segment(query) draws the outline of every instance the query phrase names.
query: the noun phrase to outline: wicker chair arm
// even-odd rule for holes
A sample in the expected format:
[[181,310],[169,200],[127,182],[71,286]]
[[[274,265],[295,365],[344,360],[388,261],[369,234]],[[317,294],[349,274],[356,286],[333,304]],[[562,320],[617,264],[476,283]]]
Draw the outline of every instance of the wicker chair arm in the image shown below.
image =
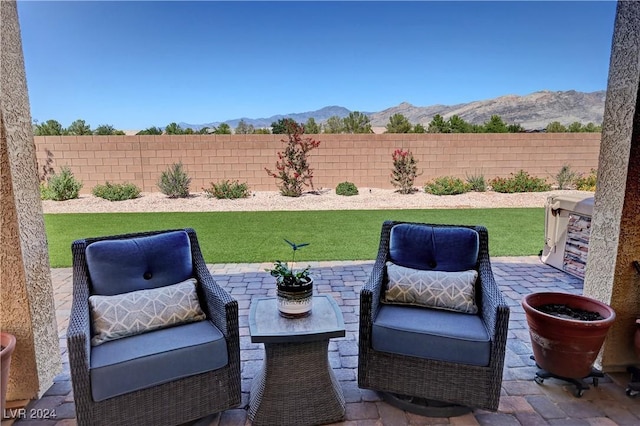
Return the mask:
[[485,227],[480,226],[476,228],[480,236],[480,248],[478,258],[478,278],[479,282],[477,288],[480,289],[479,302],[480,312],[490,335],[494,341],[504,332],[503,327],[508,326],[509,308],[494,278],[490,260],[488,244],[488,233]]
[[[78,395],[75,403],[85,409],[91,404],[90,359],[91,349],[91,317],[88,299],[89,297],[88,278],[86,272],[86,263],[79,261],[77,256],[74,267],[73,282],[73,297],[68,328],[66,336],[69,361],[72,366],[70,373],[75,395]],[[73,244],[72,249],[73,255],[77,255],[85,249],[83,243]]]
[[229,338],[230,331],[237,330],[238,318],[238,303],[223,289],[218,285],[210,275],[204,275],[197,278],[201,286],[203,292],[205,304],[203,307],[208,319],[221,331],[226,338]]
[[237,333],[238,327],[238,304],[236,300],[232,298],[230,294],[217,284],[208,269],[204,259],[194,230],[190,228],[184,229],[188,234],[191,242],[193,265],[193,272],[202,289],[201,300],[204,304],[203,309],[208,318],[223,334],[227,339],[231,338],[230,333]]

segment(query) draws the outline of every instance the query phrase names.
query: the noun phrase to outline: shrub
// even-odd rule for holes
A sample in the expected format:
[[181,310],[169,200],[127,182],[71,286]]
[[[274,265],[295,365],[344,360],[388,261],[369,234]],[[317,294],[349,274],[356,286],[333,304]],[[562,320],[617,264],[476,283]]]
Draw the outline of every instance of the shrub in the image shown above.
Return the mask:
[[207,197],[214,197],[218,199],[231,199],[246,198],[250,195],[247,183],[241,183],[238,181],[232,181],[226,180],[216,184],[211,182],[211,188],[208,189],[202,188]]
[[510,178],[503,178],[497,177],[491,180],[490,184],[493,191],[503,193],[530,192],[539,192],[548,191],[552,188],[546,181],[545,179],[533,177],[523,170],[519,170],[515,175],[512,172]]
[[41,198],[44,200],[48,200],[61,201],[78,198],[79,192],[83,185],[82,183],[75,178],[70,168],[66,166],[63,166],[59,174],[52,172],[51,176],[47,179],[46,183],[41,183],[40,188]]
[[110,201],[119,201],[137,198],[140,194],[140,190],[136,185],[131,183],[113,184],[107,182],[103,185],[96,185],[91,192],[97,197],[109,200]]
[[590,191],[594,192],[596,189],[597,173],[597,169],[591,169],[590,174],[585,177],[579,176],[575,181],[576,189],[586,191]]
[[339,183],[336,187],[336,194],[339,195],[347,196],[358,195],[358,189],[354,183],[346,181]]
[[575,181],[578,177],[578,174],[571,169],[570,165],[566,164],[561,167],[561,168],[557,175],[556,174],[555,179],[558,189],[562,190],[567,189],[574,185]]
[[483,174],[479,174],[475,175],[466,175],[467,186],[469,191],[482,192],[486,192],[486,183],[485,178]]
[[286,120],[285,125],[285,129],[288,136],[288,141],[284,139],[280,140],[287,145],[284,152],[278,152],[278,160],[276,163],[276,173],[265,167],[265,169],[269,176],[273,177],[280,181],[279,186],[281,194],[285,196],[298,197],[302,195],[302,189],[303,185],[310,186],[313,190],[313,170],[309,167],[308,156],[310,151],[318,147],[321,142],[308,137],[303,139],[301,135],[304,133],[304,126],[292,120]]
[[178,162],[171,165],[167,170],[163,171],[157,184],[161,192],[171,198],[185,198],[189,196],[189,186],[191,182],[191,178],[187,174],[183,167],[182,163]]
[[398,192],[402,194],[409,194],[415,192],[414,183],[415,179],[418,175],[417,170],[417,162],[410,151],[405,151],[401,149],[396,149],[392,155],[393,164],[394,168],[391,174],[391,182],[395,187],[399,188]]
[[424,188],[425,192],[430,194],[437,195],[455,195],[464,193],[469,190],[467,185],[461,179],[454,177],[448,176],[443,177],[439,177],[433,181],[427,182]]

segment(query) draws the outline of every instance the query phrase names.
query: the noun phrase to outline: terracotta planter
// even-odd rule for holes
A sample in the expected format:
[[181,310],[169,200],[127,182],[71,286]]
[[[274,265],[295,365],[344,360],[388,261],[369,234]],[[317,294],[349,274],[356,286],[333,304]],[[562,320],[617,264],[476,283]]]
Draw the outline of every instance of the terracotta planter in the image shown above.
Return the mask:
[[[593,364],[605,339],[608,330],[615,319],[615,313],[612,308],[605,304],[589,297],[562,293],[533,293],[524,297],[522,303],[529,327],[531,341],[536,363],[544,370],[557,376],[572,379],[586,378],[591,372]],[[538,311],[534,308],[546,304],[564,304],[572,308],[595,312],[599,313],[604,319],[593,321],[585,321],[561,318]]]
[[292,286],[278,285],[277,292],[277,304],[280,315],[286,318],[301,318],[310,315],[312,307],[313,285],[313,279],[310,278],[307,284],[299,286]]
[[5,409],[6,395],[8,383],[10,363],[12,354],[15,348],[16,340],[15,336],[7,333],[0,333],[0,346],[2,346],[2,350],[0,352],[0,375],[1,391],[0,412],[4,417]]

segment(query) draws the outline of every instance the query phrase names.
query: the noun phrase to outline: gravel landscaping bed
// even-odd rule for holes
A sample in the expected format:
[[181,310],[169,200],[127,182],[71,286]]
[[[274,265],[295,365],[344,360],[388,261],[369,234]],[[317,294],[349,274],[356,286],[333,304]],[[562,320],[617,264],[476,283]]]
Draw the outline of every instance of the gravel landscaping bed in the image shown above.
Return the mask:
[[553,194],[566,193],[576,193],[588,196],[594,194],[589,192],[568,190],[531,193],[506,194],[494,192],[473,192],[449,196],[435,196],[422,191],[406,195],[400,194],[391,189],[359,188],[359,195],[345,196],[336,195],[334,189],[321,189],[313,193],[306,193],[296,198],[283,196],[277,191],[263,191],[253,192],[249,198],[232,200],[209,198],[202,193],[194,193],[189,198],[171,199],[159,192],[143,193],[137,199],[112,202],[85,193],[77,199],[65,201],[42,201],[44,213],[82,213],[125,212],[160,212],[253,211],[320,210],[354,210],[464,208],[544,207],[547,197]]

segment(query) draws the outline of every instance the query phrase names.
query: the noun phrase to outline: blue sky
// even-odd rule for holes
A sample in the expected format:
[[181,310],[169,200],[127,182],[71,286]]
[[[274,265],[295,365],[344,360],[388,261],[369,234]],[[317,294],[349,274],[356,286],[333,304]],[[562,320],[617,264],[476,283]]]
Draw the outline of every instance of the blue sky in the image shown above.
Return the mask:
[[528,2],[519,1],[318,2],[215,2],[17,1],[32,115],[38,121],[57,119],[64,127],[80,117],[93,127],[108,123],[119,129],[141,129],[176,122],[196,124],[310,111],[334,104],[358,111],[376,112],[406,101],[417,106],[463,103],[511,94],[524,95],[541,90],[575,90],[588,92],[606,89],[616,4],[612,1]]

